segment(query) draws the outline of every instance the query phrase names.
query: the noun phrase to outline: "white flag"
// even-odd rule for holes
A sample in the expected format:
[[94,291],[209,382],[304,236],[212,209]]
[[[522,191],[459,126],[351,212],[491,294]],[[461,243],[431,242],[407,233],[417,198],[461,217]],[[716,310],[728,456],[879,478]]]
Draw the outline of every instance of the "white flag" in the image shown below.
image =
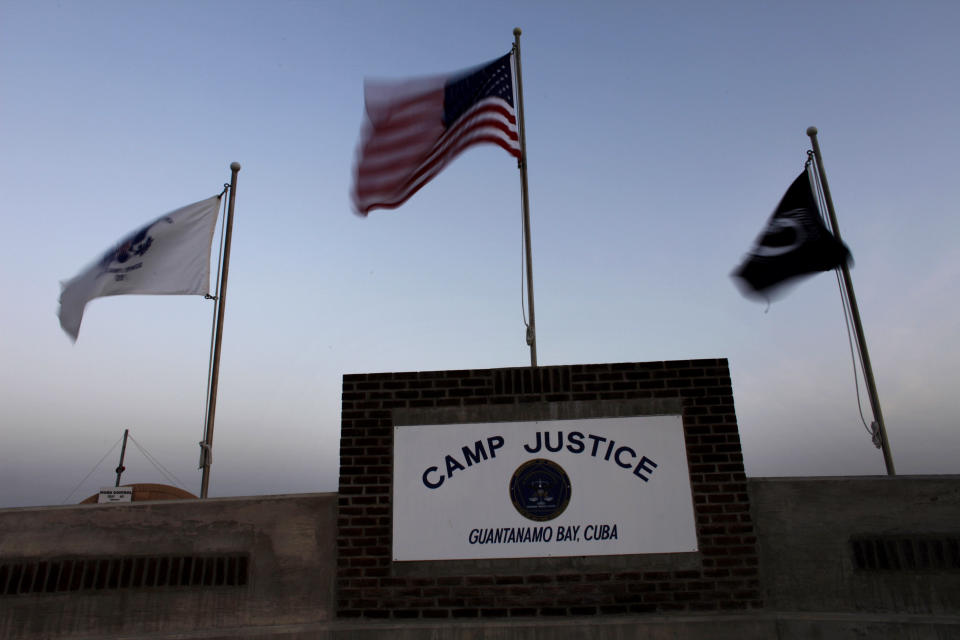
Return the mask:
[[78,335],[85,306],[92,299],[105,296],[127,294],[209,294],[210,252],[220,199],[216,196],[168,213],[128,236],[73,279],[62,284],[59,315],[61,327],[75,341]]

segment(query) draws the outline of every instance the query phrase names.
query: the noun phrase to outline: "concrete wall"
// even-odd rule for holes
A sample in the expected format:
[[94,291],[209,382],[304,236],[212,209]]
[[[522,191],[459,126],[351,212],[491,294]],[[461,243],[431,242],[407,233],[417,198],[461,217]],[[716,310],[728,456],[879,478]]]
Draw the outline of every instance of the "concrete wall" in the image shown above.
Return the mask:
[[[767,606],[776,611],[829,612],[866,612],[957,616],[960,608],[960,478],[953,476],[872,477],[750,479],[751,500],[759,534],[763,591]],[[863,541],[860,561],[854,542]],[[871,547],[884,554],[868,557]]]
[[48,638],[253,638],[297,640],[412,640],[416,638],[524,640],[590,638],[720,640],[729,638],[797,640],[809,638],[933,639],[960,638],[960,567],[913,569],[857,569],[850,540],[867,536],[943,540],[960,537],[960,476],[882,478],[764,478],[748,480],[760,559],[760,581],[765,607],[747,612],[666,613],[499,618],[436,621],[339,619],[335,617],[336,494],[324,494],[0,510],[0,568],[17,562],[74,558],[135,557],[186,554],[249,554],[249,582],[243,586],[162,588],[107,588],[90,591],[7,594],[0,578],[0,637],[14,640]]
[[[0,510],[0,638],[47,638],[183,632],[316,622],[332,618],[336,495],[319,494],[302,496],[265,496],[256,498],[197,500]],[[103,583],[101,588],[70,590],[70,584],[54,585],[50,592],[32,593],[30,586],[22,585],[20,594],[11,593],[11,568],[28,561],[45,560],[64,567],[71,560],[87,558],[122,559],[219,555],[243,555],[249,558],[249,579],[239,586],[126,586]]]

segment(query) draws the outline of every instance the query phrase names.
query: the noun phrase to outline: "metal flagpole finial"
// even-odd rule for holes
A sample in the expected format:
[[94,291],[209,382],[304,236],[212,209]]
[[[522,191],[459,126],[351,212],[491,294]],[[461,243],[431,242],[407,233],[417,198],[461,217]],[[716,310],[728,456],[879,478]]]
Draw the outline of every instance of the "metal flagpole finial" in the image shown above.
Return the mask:
[[817,135],[818,131],[816,127],[815,126],[811,126],[807,128],[806,133],[809,136],[813,136]]
[[516,36],[520,36],[522,33],[522,32],[521,28],[517,27],[516,26],[513,30],[513,34]]
[[241,169],[241,166],[239,162],[232,162],[230,166],[230,170],[237,172]]

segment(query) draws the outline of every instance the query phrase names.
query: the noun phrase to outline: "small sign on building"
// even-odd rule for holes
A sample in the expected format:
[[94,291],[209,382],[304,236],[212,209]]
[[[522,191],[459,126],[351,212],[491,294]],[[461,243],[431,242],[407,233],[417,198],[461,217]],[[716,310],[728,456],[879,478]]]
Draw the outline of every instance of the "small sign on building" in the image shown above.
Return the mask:
[[132,502],[133,491],[133,487],[105,487],[100,489],[97,502],[98,504],[120,502]]

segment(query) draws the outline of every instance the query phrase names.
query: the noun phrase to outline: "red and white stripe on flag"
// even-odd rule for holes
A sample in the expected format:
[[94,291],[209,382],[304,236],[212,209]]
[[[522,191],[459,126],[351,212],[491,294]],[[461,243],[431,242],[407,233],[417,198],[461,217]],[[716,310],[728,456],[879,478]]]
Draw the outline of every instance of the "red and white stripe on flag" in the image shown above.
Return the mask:
[[[465,73],[397,81],[368,81],[365,86],[366,115],[355,170],[353,200],[357,213],[365,215],[375,208],[398,208],[424,186],[461,152],[476,144],[491,143],[502,147],[515,157],[521,157],[516,116],[513,105],[512,54],[498,60]],[[451,87],[455,82],[460,95],[451,96]],[[459,105],[448,104],[455,97],[460,99]],[[464,86],[470,92],[464,97]]]

